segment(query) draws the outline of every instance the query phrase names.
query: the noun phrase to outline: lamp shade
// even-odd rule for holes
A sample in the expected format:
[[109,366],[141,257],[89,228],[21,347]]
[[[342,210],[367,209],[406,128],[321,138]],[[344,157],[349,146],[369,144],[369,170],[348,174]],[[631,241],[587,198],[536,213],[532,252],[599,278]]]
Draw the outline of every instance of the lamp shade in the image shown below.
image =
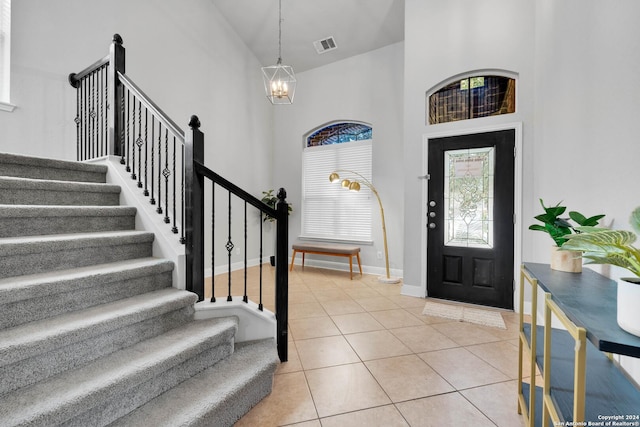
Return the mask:
[[293,102],[296,86],[296,78],[292,67],[287,65],[282,65],[279,60],[276,65],[264,67],[262,67],[263,78],[266,95],[272,104],[292,104]]

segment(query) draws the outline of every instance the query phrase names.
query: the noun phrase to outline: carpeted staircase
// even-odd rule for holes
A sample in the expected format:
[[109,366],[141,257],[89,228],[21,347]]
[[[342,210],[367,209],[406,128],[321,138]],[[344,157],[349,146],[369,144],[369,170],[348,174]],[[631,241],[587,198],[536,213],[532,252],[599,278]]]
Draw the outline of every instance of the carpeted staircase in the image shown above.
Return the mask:
[[193,320],[195,294],[172,287],[172,262],[152,257],[153,233],[134,230],[136,209],[118,205],[120,188],[106,183],[106,166],[4,154],[0,153],[0,426],[15,426],[230,426],[271,391],[273,376],[278,360],[274,340],[238,344],[233,341],[239,323],[236,317],[204,320]]

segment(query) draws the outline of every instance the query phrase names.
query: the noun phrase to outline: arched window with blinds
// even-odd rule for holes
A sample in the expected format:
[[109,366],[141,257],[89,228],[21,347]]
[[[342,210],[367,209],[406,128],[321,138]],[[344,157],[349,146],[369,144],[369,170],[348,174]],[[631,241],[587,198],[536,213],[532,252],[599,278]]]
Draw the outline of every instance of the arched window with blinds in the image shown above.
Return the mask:
[[338,184],[329,182],[329,175],[336,170],[349,170],[357,172],[370,181],[372,177],[372,128],[367,123],[339,122],[324,126],[309,133],[305,138],[305,147],[303,151],[303,177],[302,224],[301,237],[326,240],[365,242],[370,242],[372,238],[372,224],[371,191],[363,186],[360,192],[347,191]]

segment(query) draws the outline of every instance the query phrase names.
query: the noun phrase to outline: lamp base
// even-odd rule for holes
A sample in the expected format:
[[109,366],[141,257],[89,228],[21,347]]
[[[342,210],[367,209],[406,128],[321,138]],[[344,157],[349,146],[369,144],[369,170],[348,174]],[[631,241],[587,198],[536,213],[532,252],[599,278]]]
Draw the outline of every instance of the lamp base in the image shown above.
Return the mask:
[[379,276],[378,279],[379,282],[384,283],[391,284],[400,283],[401,279],[401,278],[392,277],[388,277],[384,275],[383,276]]

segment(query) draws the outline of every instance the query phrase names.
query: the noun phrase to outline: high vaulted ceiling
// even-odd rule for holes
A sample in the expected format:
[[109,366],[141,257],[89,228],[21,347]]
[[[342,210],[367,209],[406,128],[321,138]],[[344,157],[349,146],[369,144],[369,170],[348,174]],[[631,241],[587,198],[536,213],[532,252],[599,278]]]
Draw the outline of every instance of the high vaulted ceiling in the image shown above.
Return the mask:
[[[404,40],[404,0],[282,0],[282,60],[284,64],[293,66],[295,72],[301,72],[398,42]],[[278,58],[278,0],[211,0],[264,66],[275,64]],[[335,39],[337,49],[318,54],[312,43],[331,36]]]

